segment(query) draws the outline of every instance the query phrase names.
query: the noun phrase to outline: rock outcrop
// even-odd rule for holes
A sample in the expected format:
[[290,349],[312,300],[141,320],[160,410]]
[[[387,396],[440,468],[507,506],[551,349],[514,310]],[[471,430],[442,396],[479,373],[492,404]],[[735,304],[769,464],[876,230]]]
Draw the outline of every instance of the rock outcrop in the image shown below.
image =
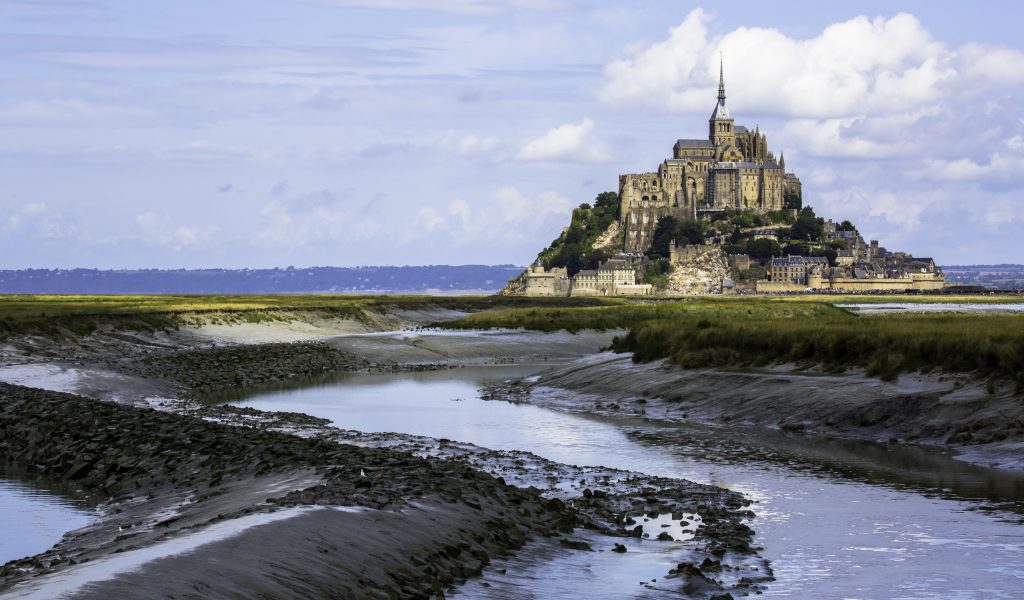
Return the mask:
[[729,277],[730,268],[727,256],[719,249],[712,249],[702,253],[693,259],[673,265],[673,269],[669,275],[668,284],[663,293],[668,295],[687,294],[704,294],[721,293],[724,279]]

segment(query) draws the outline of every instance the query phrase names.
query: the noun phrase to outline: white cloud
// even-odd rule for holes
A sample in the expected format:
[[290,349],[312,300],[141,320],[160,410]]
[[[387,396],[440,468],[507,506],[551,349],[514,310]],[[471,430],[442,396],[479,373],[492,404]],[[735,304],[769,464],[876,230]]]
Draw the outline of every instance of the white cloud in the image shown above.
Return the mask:
[[962,158],[953,160],[933,159],[927,161],[925,168],[917,172],[917,176],[925,178],[932,178],[944,181],[965,181],[989,179],[1010,179],[1019,181],[1024,178],[1024,157],[1018,156],[1007,156],[998,152],[990,156],[987,163],[981,163],[969,158]]
[[580,123],[561,125],[550,130],[541,136],[526,142],[516,155],[517,159],[527,161],[605,162],[611,159],[609,147],[594,135],[595,122],[589,118],[584,118]]
[[294,249],[299,248],[311,248],[326,244],[334,246],[352,244],[375,239],[381,234],[381,226],[373,217],[345,207],[343,199],[338,197],[328,188],[318,192],[302,193],[286,198],[277,198],[265,204],[259,212],[259,220],[255,228],[255,240],[265,247]]
[[470,200],[460,197],[451,200],[443,212],[430,207],[423,207],[417,212],[414,222],[417,229],[424,233],[444,232],[456,245],[491,245],[533,239],[539,236],[549,236],[567,222],[574,203],[567,198],[553,191],[545,191],[533,196],[528,196],[515,187],[506,186],[494,190],[479,199]]
[[429,207],[423,207],[418,210],[415,223],[418,229],[428,233],[432,232],[444,222],[444,218],[434,209]]
[[135,216],[135,223],[138,230],[137,237],[150,245],[168,248],[177,252],[187,247],[194,246],[202,242],[214,233],[217,228],[210,226],[202,226],[193,224],[185,225],[175,225],[171,217],[165,214],[150,211]]
[[460,153],[466,155],[487,152],[497,147],[499,142],[498,138],[492,136],[480,138],[474,135],[467,135],[460,140],[458,146]]
[[9,215],[5,223],[5,229],[9,231],[13,231],[22,227],[26,220],[31,219],[36,216],[45,213],[47,208],[45,203],[31,202],[22,206]]
[[972,92],[996,85],[1024,83],[1024,54],[1015,50],[977,45],[951,48],[934,39],[915,16],[903,12],[889,19],[858,17],[826,27],[817,37],[796,40],[774,29],[742,26],[720,37],[709,36],[710,15],[698,8],[671,30],[667,39],[633,51],[628,57],[607,64],[599,98],[607,103],[648,106],[677,110],[711,110],[717,81],[720,50],[725,56],[727,94],[738,108],[791,117],[829,119],[906,112],[940,100],[949,90],[970,84]]
[[476,158],[484,158],[498,148],[500,144],[500,138],[493,136],[470,134],[459,135],[453,130],[449,130],[438,140],[437,145],[441,148],[465,156]]

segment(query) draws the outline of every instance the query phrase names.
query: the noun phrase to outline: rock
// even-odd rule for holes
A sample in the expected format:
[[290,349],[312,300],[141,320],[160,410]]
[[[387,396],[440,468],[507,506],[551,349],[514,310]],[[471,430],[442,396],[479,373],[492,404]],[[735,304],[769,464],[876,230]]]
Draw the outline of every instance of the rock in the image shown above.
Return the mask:
[[627,548],[623,545],[618,543],[616,543],[613,547],[612,551],[618,553],[625,553],[627,552]]
[[576,550],[585,551],[592,551],[591,546],[587,543],[582,541],[574,540],[570,540],[564,539],[559,542],[564,547]]

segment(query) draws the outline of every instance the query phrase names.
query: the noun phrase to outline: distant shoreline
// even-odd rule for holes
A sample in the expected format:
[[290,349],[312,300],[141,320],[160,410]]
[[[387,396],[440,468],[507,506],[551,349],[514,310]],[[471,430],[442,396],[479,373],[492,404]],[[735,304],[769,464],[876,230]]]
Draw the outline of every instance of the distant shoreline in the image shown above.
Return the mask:
[[510,278],[519,274],[524,267],[505,265],[442,265],[282,268],[260,269],[148,269],[113,270],[83,269],[42,269],[0,270],[0,294],[286,294],[319,293],[352,294],[421,294],[444,295],[492,294],[504,287]]

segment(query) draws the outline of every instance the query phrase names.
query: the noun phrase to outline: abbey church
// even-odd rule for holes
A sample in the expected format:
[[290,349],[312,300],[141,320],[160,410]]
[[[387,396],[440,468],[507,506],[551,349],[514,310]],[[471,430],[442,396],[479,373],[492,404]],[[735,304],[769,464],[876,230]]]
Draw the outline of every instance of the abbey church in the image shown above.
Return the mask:
[[765,135],[756,128],[752,131],[742,126],[736,126],[726,106],[724,71],[721,66],[718,99],[709,121],[708,139],[679,139],[673,149],[673,156],[662,163],[656,172],[620,175],[619,186],[622,224],[625,230],[624,252],[644,252],[649,248],[658,219],[667,215],[683,218],[692,218],[727,209],[752,209],[765,212],[784,209],[784,194],[800,194],[800,181],[794,174],[786,174],[784,156],[778,159],[769,151]]

